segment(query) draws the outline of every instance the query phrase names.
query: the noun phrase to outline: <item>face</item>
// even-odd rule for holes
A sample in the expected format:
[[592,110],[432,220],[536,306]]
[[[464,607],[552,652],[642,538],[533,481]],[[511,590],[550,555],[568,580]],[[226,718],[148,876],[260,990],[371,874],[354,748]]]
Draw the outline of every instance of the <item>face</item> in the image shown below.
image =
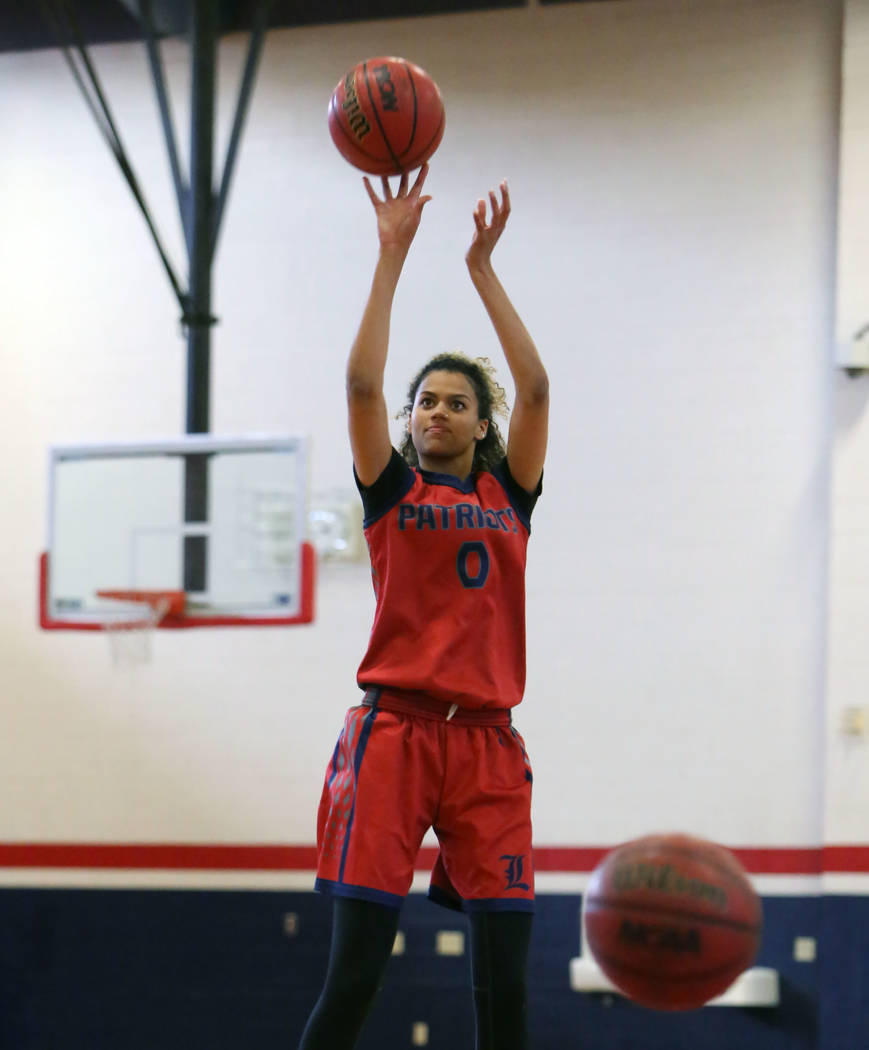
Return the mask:
[[444,371],[432,371],[423,378],[418,388],[410,418],[410,433],[422,467],[463,477],[470,473],[476,442],[486,436],[489,421],[478,418],[478,401],[471,382],[464,374]]

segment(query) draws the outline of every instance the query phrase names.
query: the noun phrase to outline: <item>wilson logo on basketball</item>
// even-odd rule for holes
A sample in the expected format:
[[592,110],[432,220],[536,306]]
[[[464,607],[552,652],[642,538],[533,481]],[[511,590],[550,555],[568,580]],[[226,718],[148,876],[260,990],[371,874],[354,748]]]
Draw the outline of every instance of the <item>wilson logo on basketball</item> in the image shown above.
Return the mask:
[[398,112],[398,100],[394,83],[391,79],[389,67],[385,64],[374,67],[373,71],[378,87],[383,110],[387,112]]
[[346,76],[344,81],[345,97],[342,108],[346,113],[348,125],[360,142],[370,131],[371,127],[365,115],[362,111],[356,91],[354,73],[352,69]]
[[692,898],[706,903],[722,911],[726,911],[728,907],[728,898],[726,892],[720,887],[695,878],[685,877],[668,864],[660,865],[645,863],[633,863],[616,868],[613,875],[613,886],[618,891],[628,891],[638,889],[646,889],[666,894]]

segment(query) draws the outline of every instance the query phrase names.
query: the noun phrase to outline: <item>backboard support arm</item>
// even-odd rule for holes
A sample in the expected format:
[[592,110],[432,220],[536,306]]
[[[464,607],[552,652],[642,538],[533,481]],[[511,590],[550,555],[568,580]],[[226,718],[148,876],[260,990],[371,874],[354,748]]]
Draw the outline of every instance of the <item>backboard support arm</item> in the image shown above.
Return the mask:
[[[40,0],[43,13],[54,29],[72,73],[141,210],[182,311],[181,318],[187,341],[185,426],[187,435],[210,432],[211,330],[217,319],[212,313],[211,284],[214,255],[273,0],[260,0],[255,6],[254,21],[218,193],[215,193],[213,164],[217,74],[217,45],[220,31],[218,5],[211,0],[189,0],[188,18],[191,78],[190,175],[186,183],[181,168],[163,66],[158,47],[151,0],[140,0],[132,5],[143,30],[150,71],[155,90],[188,255],[189,287],[185,292],[170,261],[122,143],[69,0]],[[191,456],[186,462],[183,500],[186,521],[195,523],[207,520],[208,494],[208,458]],[[192,592],[206,590],[206,536],[186,537],[183,554],[185,588]],[[75,63],[62,30],[73,39],[91,90]]]

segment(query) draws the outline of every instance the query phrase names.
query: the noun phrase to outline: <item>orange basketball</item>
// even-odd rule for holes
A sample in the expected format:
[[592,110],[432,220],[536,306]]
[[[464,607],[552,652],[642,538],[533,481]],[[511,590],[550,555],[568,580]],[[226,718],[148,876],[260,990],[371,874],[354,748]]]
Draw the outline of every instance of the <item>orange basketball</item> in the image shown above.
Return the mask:
[[732,853],[721,845],[680,834],[651,835],[623,844],[605,856],[592,875],[582,904],[586,942],[603,972],[627,996],[641,1005],[663,1010],[692,1010],[725,991],[756,958],[762,929],[762,907],[745,871]]
[[403,59],[395,57],[375,57],[362,62],[347,72],[334,89],[328,106],[328,124],[331,136],[340,153],[353,165],[368,174],[381,175],[399,174],[421,167],[434,153],[441,141],[445,125],[444,106],[438,87],[425,70]]

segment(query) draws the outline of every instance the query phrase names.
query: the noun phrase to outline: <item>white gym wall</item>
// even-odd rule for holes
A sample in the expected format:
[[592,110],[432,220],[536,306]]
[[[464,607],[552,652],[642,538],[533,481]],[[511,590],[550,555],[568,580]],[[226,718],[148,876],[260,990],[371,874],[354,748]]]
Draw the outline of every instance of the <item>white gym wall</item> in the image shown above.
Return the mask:
[[[343,365],[365,298],[376,251],[375,221],[359,177],[335,151],[325,125],[327,97],[345,69],[371,54],[402,54],[426,68],[442,87],[448,124],[426,188],[433,194],[397,296],[386,394],[397,412],[409,377],[431,354],[455,347],[504,362],[463,266],[475,199],[507,176],[515,209],[494,261],[547,362],[552,384],[551,447],[528,555],[528,692],[516,716],[535,767],[535,828],[539,845],[605,844],[656,829],[680,829],[736,845],[812,845],[822,839],[833,392],[833,337],[840,25],[837,5],[821,0],[630,0],[270,32],[215,260],[212,429],[216,432],[304,432],[312,437],[311,491],[353,490],[344,416]],[[0,357],[6,395],[0,434],[6,496],[0,562],[0,658],[5,672],[0,718],[0,841],[313,842],[322,773],[349,703],[374,606],[366,564],[321,567],[316,624],[302,629],[158,632],[150,664],[114,669],[103,636],[40,632],[36,625],[36,560],[44,539],[46,447],[54,442],[172,436],[183,430],[185,349],[176,304],[140,215],[57,50],[0,56]],[[183,270],[175,203],[143,47],[131,44],[92,49],[122,136],[177,265]],[[221,47],[222,144],[247,40],[231,36]],[[186,45],[164,46],[186,153]],[[839,495],[865,521],[869,494],[858,474]],[[869,803],[866,772],[852,779],[858,809]],[[865,627],[847,619],[841,636],[864,644]],[[827,814],[837,832],[854,838],[859,828]]]

